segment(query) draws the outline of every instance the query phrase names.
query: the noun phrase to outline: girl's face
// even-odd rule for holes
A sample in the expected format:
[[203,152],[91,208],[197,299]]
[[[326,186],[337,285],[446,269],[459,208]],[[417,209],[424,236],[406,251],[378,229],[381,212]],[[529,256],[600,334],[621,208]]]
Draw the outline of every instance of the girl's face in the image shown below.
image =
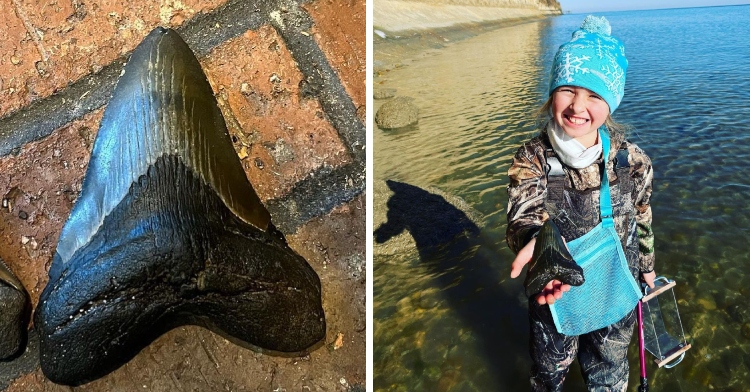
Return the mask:
[[601,97],[586,88],[570,86],[561,86],[552,93],[552,109],[554,118],[567,135],[577,140],[586,148],[593,146],[596,142],[598,135],[597,131],[604,123],[609,115],[609,106]]

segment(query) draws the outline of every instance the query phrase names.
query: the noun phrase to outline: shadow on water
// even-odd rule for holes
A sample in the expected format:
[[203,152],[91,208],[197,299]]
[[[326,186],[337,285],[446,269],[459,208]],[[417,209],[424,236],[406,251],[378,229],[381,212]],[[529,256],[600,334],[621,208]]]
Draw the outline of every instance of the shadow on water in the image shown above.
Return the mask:
[[[469,379],[463,373],[460,380],[453,380],[460,391],[462,382],[470,382],[481,390],[487,390],[484,382],[511,390],[522,390],[528,388],[528,332],[527,310],[513,294],[505,289],[500,281],[500,275],[508,272],[498,266],[510,266],[510,260],[498,260],[496,251],[484,240],[480,229],[467,214],[448,202],[445,198],[410,184],[388,180],[387,185],[393,193],[387,203],[387,221],[375,230],[374,238],[377,243],[383,243],[406,230],[414,237],[419,257],[419,264],[431,273],[434,285],[451,308],[462,320],[462,325],[471,330],[474,337],[475,350],[483,355],[479,360],[487,373],[477,378],[486,380]],[[449,389],[438,381],[438,385],[424,385],[425,390],[438,390]],[[450,353],[435,353],[449,358]]]

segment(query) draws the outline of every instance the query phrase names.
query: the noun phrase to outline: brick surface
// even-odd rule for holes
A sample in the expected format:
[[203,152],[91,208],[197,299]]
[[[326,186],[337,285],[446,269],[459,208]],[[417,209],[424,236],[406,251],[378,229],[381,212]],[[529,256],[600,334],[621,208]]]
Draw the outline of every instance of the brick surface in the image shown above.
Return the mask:
[[[8,207],[0,208],[0,256],[19,277],[30,295],[34,308],[48,280],[47,271],[56,247],[59,234],[81,189],[84,172],[89,160],[89,151],[104,110],[98,110],[54,133],[50,137],[28,144],[22,148],[18,155],[0,158],[0,197]],[[22,219],[19,215],[27,217]]]
[[293,185],[316,169],[323,165],[334,167],[350,161],[346,149],[335,130],[325,118],[317,100],[301,97],[299,86],[303,78],[282,39],[271,26],[264,26],[256,31],[250,31],[218,47],[203,60],[203,64],[216,95],[220,99],[225,117],[231,119],[228,123],[237,150],[252,184],[262,200],[281,197],[289,191]]
[[366,23],[365,0],[320,0],[309,4],[305,4],[304,8],[309,12],[315,22],[313,29],[314,37],[324,51],[329,61],[337,70],[346,90],[358,108],[358,114],[364,122],[366,95]]
[[158,2],[126,2],[109,0],[93,2],[77,0],[6,0],[0,15],[9,30],[8,38],[0,43],[1,53],[7,54],[0,63],[0,74],[3,80],[3,98],[0,110],[1,117],[37,99],[49,96],[73,82],[88,74],[97,72],[117,58],[130,52],[156,26],[178,27],[186,20],[200,12],[209,12],[227,0],[170,0]]

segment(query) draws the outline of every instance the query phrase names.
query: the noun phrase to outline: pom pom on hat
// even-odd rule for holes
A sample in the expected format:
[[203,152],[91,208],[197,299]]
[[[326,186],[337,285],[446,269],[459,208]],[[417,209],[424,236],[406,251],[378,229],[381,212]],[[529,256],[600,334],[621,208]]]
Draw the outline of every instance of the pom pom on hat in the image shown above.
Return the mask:
[[611,36],[611,27],[606,18],[589,15],[584,20],[580,28],[573,32],[571,40],[560,46],[553,62],[549,93],[561,86],[574,86],[581,87],[591,90],[605,100],[612,114],[619,105],[624,95],[625,76],[628,64],[625,54],[624,45],[616,38]]
[[611,35],[611,27],[609,23],[606,18],[589,15],[584,20],[580,28],[580,29],[588,32],[600,34],[605,35]]

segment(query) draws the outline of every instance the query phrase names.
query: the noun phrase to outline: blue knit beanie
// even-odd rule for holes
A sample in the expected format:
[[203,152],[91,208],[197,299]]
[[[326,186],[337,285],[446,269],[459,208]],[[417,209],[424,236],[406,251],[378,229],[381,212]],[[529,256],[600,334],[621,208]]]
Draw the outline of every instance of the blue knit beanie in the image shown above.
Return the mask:
[[628,63],[622,43],[617,39],[611,36],[611,28],[608,21],[603,17],[597,17],[589,15],[585,19],[580,28],[573,33],[571,41],[561,45],[554,58],[549,93],[551,94],[558,87],[567,85],[587,88],[603,98],[609,106],[610,113],[614,112],[619,105],[624,95],[625,76]]

